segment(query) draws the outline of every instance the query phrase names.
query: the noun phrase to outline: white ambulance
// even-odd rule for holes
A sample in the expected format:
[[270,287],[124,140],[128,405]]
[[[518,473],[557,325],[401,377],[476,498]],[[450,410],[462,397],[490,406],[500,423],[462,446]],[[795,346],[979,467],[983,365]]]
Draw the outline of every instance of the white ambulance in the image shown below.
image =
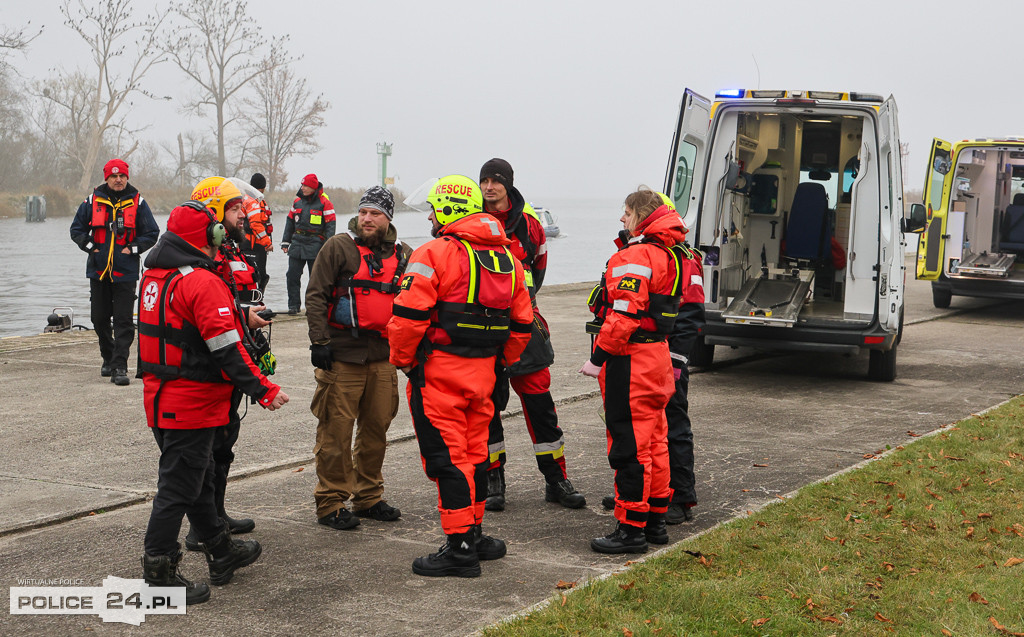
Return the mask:
[[683,95],[664,186],[691,231],[688,241],[705,253],[704,280],[707,326],[692,355],[692,365],[710,366],[716,345],[842,353],[869,351],[869,378],[889,382],[896,376],[896,353],[902,330],[904,281],[903,195],[896,101],[867,93],[775,90],[732,90],[719,92],[713,102],[687,89]]
[[1008,137],[1000,139],[975,139],[952,143],[938,139],[934,139],[923,194],[924,204],[913,204],[911,214],[918,226],[927,224],[919,240],[916,275],[919,279],[932,281],[933,303],[937,308],[949,308],[953,295],[1005,298],[1024,298],[1024,228],[1024,138]]

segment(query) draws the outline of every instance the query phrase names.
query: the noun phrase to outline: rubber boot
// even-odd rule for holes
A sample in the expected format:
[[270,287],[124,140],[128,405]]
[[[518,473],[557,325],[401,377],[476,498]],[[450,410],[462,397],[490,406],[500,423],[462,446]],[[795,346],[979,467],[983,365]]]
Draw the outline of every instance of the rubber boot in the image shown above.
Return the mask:
[[479,560],[483,561],[500,559],[506,555],[507,551],[507,547],[504,541],[484,534],[482,532],[482,525],[474,525],[472,529],[475,547]]
[[438,552],[422,557],[416,558],[413,562],[412,569],[415,574],[432,577],[456,576],[461,577],[478,577],[482,574],[475,545],[474,532],[447,535],[445,544],[441,546]]
[[669,538],[664,514],[660,513],[649,513],[647,523],[644,529],[644,535],[647,541],[652,544],[663,545],[669,543]]
[[574,509],[578,509],[586,506],[586,501],[584,495],[579,493],[568,479],[555,483],[547,483],[545,490],[545,500],[548,502],[556,502],[567,508]]
[[649,547],[642,527],[625,524],[619,522],[611,533],[605,537],[592,539],[590,544],[594,551],[607,554],[642,553],[646,552]]
[[485,503],[485,509],[489,511],[503,511],[505,508],[505,497],[506,485],[503,465],[487,471],[487,495]]
[[261,544],[253,540],[242,541],[230,538],[230,533],[226,530],[213,538],[201,544],[208,563],[211,581],[215,585],[224,585],[230,582],[236,569],[249,565],[256,561],[262,552]]
[[186,605],[193,605],[200,604],[208,600],[210,596],[210,589],[206,583],[194,583],[185,578],[178,570],[178,566],[182,558],[182,554],[179,550],[174,555],[152,556],[147,554],[142,557],[142,564],[145,582],[151,586],[170,587],[184,587]]

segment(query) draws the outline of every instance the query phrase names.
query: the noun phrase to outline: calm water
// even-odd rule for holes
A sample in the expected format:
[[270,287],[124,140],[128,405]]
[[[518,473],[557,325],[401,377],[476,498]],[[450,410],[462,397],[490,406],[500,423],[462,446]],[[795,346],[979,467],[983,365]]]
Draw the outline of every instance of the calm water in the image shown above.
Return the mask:
[[[0,219],[0,236],[4,245],[0,252],[0,337],[39,334],[45,326],[47,317],[55,307],[72,307],[74,324],[92,328],[89,318],[89,285],[85,275],[85,255],[70,239],[69,229],[72,218],[50,218],[43,223],[26,223],[23,218]],[[559,237],[549,238],[549,264],[545,284],[555,284],[596,280],[614,248],[612,241],[620,228],[621,200],[548,199],[532,201],[549,209],[556,216],[561,232]],[[287,310],[287,296],[284,279],[287,268],[287,257],[275,244],[275,251],[268,256],[268,268],[271,278],[267,290],[267,306],[279,311]],[[394,221],[401,239],[416,247],[429,239],[429,223],[422,213],[397,213]],[[284,212],[275,211],[275,239],[279,240],[284,224]],[[351,215],[339,215],[338,230],[345,228]],[[162,231],[166,226],[166,216],[156,216]],[[303,285],[308,281],[304,273]]]

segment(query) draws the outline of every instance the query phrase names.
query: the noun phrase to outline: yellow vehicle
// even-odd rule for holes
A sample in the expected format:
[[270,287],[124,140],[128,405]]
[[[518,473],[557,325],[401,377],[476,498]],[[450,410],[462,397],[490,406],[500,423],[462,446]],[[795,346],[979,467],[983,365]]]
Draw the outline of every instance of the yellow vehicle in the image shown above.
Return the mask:
[[739,89],[718,92],[712,101],[686,89],[674,132],[664,189],[692,231],[689,240],[703,252],[706,327],[691,356],[691,363],[710,366],[716,346],[854,354],[869,352],[868,377],[889,382],[896,376],[896,353],[902,330],[904,282],[902,188],[897,110],[894,98],[855,92]]
[[933,141],[923,195],[924,203],[912,206],[911,215],[912,231],[921,232],[916,268],[916,278],[932,281],[933,303],[937,308],[949,308],[953,295],[1004,298],[1024,298],[1024,138],[1008,137],[999,139],[974,139],[952,143],[939,139]]

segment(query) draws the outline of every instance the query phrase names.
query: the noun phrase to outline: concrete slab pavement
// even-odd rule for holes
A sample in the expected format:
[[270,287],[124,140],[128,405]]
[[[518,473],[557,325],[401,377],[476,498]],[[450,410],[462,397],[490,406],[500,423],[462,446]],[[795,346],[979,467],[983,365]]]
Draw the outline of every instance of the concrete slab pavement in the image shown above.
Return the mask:
[[[183,616],[151,617],[139,628],[104,623],[96,616],[6,616],[0,619],[2,634],[61,634],[84,629],[115,633],[191,634],[330,632],[373,635],[460,635],[505,617],[551,595],[557,582],[596,575],[621,567],[627,559],[593,554],[587,539],[606,533],[614,522],[599,502],[611,485],[596,382],[576,373],[590,342],[584,333],[586,285],[545,288],[540,301],[555,338],[557,358],[552,373],[571,479],[588,496],[588,507],[574,512],[543,501],[543,482],[534,462],[522,416],[510,415],[507,426],[509,502],[506,512],[487,514],[484,531],[509,541],[509,556],[483,565],[483,578],[467,580],[418,578],[409,570],[413,557],[434,551],[441,540],[434,487],[423,474],[404,403],[389,434],[390,445],[385,465],[386,497],[404,513],[394,524],[365,521],[354,531],[335,531],[315,524],[311,497],[315,475],[310,461],[315,421],[307,409],[313,386],[304,321],[285,317],[275,326],[274,349],[281,362],[276,379],[292,397],[292,403],[275,414],[252,407],[245,419],[228,496],[228,511],[254,517],[264,554],[257,563],[239,571],[230,585],[214,588],[212,600]],[[759,353],[719,348],[713,369],[692,374],[691,406],[694,419],[700,504],[696,522],[669,528],[674,542],[862,460],[864,455],[956,420],[1019,393],[1024,374],[1018,362],[1024,335],[1018,320],[1023,304],[957,298],[949,312],[932,309],[928,285],[912,281],[908,287],[907,327],[894,384],[867,382],[867,357]],[[0,340],[0,400],[5,407],[0,429],[0,585],[16,586],[18,578],[81,578],[91,587],[107,576],[140,577],[139,558],[155,480],[157,449],[143,421],[140,381],[119,389],[99,377],[95,342],[90,333]],[[206,580],[202,556],[190,553],[182,566],[189,577]]]

